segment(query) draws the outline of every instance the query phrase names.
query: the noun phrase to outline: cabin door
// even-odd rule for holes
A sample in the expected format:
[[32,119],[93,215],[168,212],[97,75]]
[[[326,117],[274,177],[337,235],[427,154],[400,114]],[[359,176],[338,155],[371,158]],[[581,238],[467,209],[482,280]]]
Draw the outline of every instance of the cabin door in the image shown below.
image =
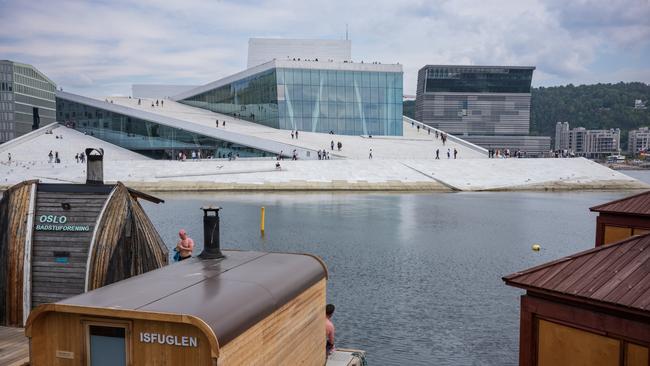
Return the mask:
[[86,357],[88,366],[125,366],[130,365],[129,348],[130,328],[128,324],[120,324],[96,322],[85,322],[86,344]]

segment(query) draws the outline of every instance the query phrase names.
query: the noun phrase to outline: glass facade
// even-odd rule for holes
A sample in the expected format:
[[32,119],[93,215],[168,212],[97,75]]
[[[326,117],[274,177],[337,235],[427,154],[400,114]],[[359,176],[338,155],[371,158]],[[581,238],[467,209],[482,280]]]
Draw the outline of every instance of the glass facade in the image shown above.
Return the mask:
[[193,150],[203,158],[226,158],[239,154],[240,157],[256,157],[275,156],[275,154],[230,142],[217,139],[181,129],[160,124],[156,122],[144,120],[56,97],[56,101],[58,121],[87,134],[119,146],[156,159],[176,159],[181,151],[189,158]]
[[306,69],[290,68],[275,68],[185,99],[180,102],[221,113],[238,116],[243,119],[281,129],[327,133],[331,131],[338,134],[355,135],[402,135],[402,72],[396,72]]
[[278,128],[278,112],[276,75],[275,70],[271,69],[191,97],[178,102],[220,113],[233,116],[272,127]]
[[458,67],[450,66],[448,67],[432,67],[427,69],[425,89],[426,92],[462,92],[471,93],[475,92],[482,93],[530,93],[531,83],[534,68],[505,68],[485,67]]

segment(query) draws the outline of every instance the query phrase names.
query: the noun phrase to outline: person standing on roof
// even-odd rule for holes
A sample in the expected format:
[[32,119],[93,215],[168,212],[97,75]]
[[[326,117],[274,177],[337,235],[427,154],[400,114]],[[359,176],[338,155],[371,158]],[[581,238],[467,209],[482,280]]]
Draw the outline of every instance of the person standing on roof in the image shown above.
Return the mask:
[[332,304],[327,304],[325,309],[326,313],[326,322],[325,326],[326,334],[326,353],[328,357],[335,349],[334,342],[335,332],[335,328],[331,319],[332,316],[335,310],[335,306]]
[[178,261],[182,261],[191,257],[194,246],[193,240],[189,237],[184,229],[180,229],[179,234],[180,240],[179,240],[175,249],[178,253]]

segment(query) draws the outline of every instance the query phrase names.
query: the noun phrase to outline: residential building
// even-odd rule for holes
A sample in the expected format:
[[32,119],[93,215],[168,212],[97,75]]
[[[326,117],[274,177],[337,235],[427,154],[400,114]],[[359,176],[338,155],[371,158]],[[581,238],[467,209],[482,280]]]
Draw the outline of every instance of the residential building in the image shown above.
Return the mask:
[[628,152],[633,155],[635,155],[642,151],[650,151],[650,129],[647,127],[643,127],[635,130],[630,130],[628,136]]
[[0,144],[55,121],[55,100],[56,84],[38,70],[31,65],[5,60],[0,60]]
[[473,66],[451,65],[428,65],[419,70],[415,113],[416,119],[426,124],[463,138],[486,148],[519,149],[535,154],[546,153],[550,148],[550,138],[542,136],[529,136],[531,95],[530,89],[534,67],[522,66]]
[[587,130],[585,127],[578,127],[573,129],[569,129],[569,122],[558,122],[556,125],[556,140],[555,144],[556,150],[566,150],[571,154],[578,156],[583,156],[589,158],[603,158],[606,156],[620,153],[620,129]]

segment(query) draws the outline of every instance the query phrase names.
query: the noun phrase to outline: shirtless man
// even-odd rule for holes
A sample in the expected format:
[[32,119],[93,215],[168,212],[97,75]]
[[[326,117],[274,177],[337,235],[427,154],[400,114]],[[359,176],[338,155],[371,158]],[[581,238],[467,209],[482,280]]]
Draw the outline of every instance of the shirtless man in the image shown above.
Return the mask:
[[191,257],[194,244],[193,240],[189,237],[184,229],[181,229],[179,232],[180,239],[177,244],[176,249],[180,252],[180,257],[179,261],[190,258]]
[[326,353],[328,357],[334,349],[334,342],[335,328],[331,319],[335,309],[335,306],[332,304],[326,304],[326,322],[325,326],[326,332]]

